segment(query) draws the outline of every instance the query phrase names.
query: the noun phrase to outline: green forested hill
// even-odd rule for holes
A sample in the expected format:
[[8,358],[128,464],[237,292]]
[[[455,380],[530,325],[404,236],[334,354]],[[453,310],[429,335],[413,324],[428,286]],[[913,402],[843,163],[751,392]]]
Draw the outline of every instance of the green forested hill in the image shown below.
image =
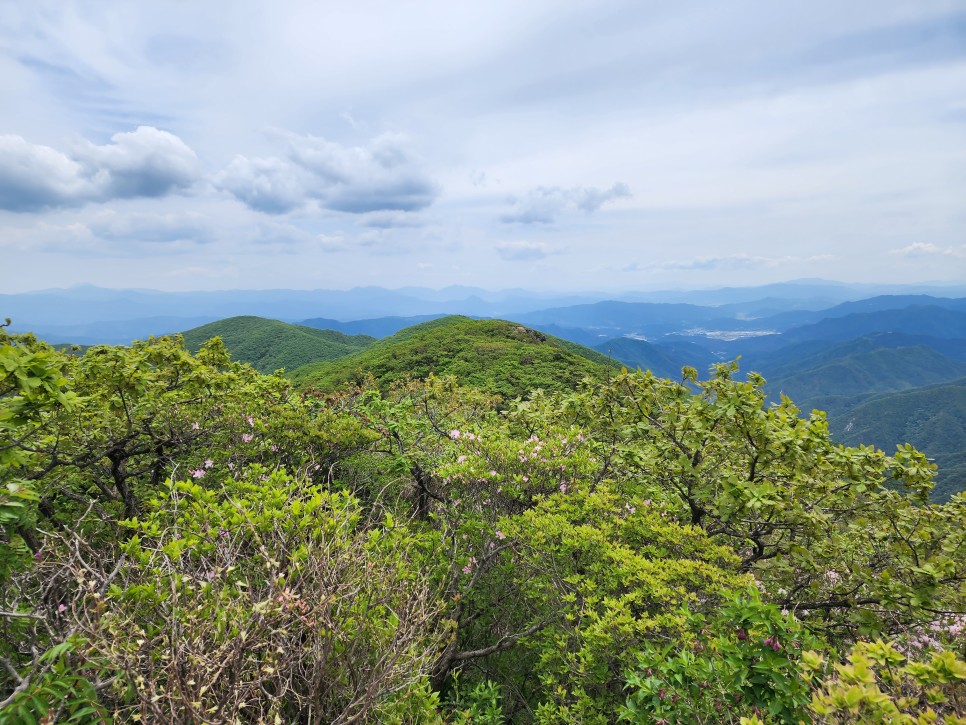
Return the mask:
[[234,359],[252,364],[259,371],[268,373],[283,368],[291,370],[316,361],[332,361],[362,350],[374,342],[374,338],[364,335],[349,336],[332,330],[324,330],[252,316],[238,316],[208,324],[183,332],[186,347],[194,352],[206,341],[216,336],[221,337]]
[[873,445],[888,452],[894,450],[897,444],[910,443],[931,458],[940,467],[933,499],[944,501],[954,492],[966,490],[966,378],[951,383],[926,387],[877,397],[858,406],[846,413],[830,419],[830,430],[836,439],[846,445]]
[[786,375],[770,376],[767,368],[763,371],[768,381],[768,389],[776,395],[781,392],[788,396],[803,410],[818,409],[827,411],[830,416],[839,414],[873,396],[951,381],[966,375],[966,364],[949,358],[928,347],[919,345],[899,348],[882,348],[859,346],[852,349],[838,351],[842,354],[825,353],[803,361],[797,368],[785,367]]
[[657,345],[644,340],[625,337],[612,339],[594,346],[599,351],[619,361],[631,369],[639,368],[643,370],[649,370],[657,376],[678,380],[684,366],[691,366],[703,371],[707,370],[711,364],[720,360],[707,350],[692,343],[679,343],[675,346]]
[[335,362],[313,364],[294,371],[291,377],[300,385],[332,390],[347,382],[360,382],[370,373],[384,386],[405,378],[424,378],[431,373],[438,375],[455,375],[461,383],[508,397],[515,397],[537,388],[552,390],[572,389],[585,377],[602,378],[620,366],[601,354],[576,344],[555,338],[511,322],[496,320],[474,320],[459,316],[451,316],[409,327],[376,343],[367,350]]

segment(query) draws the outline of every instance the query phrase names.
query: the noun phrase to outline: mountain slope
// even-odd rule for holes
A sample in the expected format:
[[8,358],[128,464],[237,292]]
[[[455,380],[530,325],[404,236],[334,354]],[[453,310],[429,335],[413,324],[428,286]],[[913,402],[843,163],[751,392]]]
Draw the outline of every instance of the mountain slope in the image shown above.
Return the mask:
[[876,347],[873,339],[862,345],[848,344],[837,354],[828,350],[784,376],[768,378],[767,388],[774,393],[783,392],[805,411],[815,408],[827,411],[831,415],[839,414],[873,396],[951,381],[966,375],[966,364],[949,358],[928,347],[922,345],[894,348]]
[[194,352],[206,341],[216,336],[220,336],[234,359],[250,363],[259,371],[269,373],[281,368],[292,370],[312,362],[336,360],[366,348],[374,342],[374,338],[363,335],[351,336],[332,330],[323,330],[252,316],[240,316],[213,322],[184,332],[185,346]]
[[944,501],[953,493],[966,490],[966,378],[946,384],[926,387],[874,398],[841,415],[829,419],[830,431],[836,440],[846,445],[853,446],[861,444],[874,445],[888,452],[894,451],[897,444],[908,442],[925,453],[939,466],[936,488],[933,492],[933,500]]
[[673,379],[680,379],[683,366],[691,366],[704,373],[717,359],[705,349],[693,344],[681,343],[676,347],[670,347],[642,340],[624,337],[612,339],[594,346],[596,350],[604,353],[632,369],[650,370],[655,376]]
[[370,373],[384,386],[409,378],[423,378],[431,374],[456,376],[460,383],[499,394],[505,398],[518,397],[536,388],[551,390],[573,389],[584,377],[602,377],[618,366],[597,352],[510,322],[499,320],[474,320],[458,316],[451,316],[407,328],[378,342],[367,350],[335,362],[309,365],[293,372],[291,378],[299,385],[331,390],[349,382],[361,382]]
[[902,333],[949,339],[966,339],[966,311],[931,305],[921,306],[911,306],[903,309],[883,310],[853,313],[845,316],[825,319],[820,322],[795,328],[783,334],[781,340],[783,344],[807,340],[845,340],[880,332]]

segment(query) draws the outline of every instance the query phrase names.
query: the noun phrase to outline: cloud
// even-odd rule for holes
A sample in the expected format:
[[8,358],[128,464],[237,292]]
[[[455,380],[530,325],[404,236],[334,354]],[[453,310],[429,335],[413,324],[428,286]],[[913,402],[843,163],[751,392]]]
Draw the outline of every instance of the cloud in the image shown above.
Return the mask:
[[667,270],[707,270],[716,269],[721,270],[752,269],[764,266],[774,266],[778,261],[764,257],[743,254],[738,254],[720,257],[700,257],[689,260],[670,260],[649,265],[652,268]]
[[368,227],[385,229],[392,228],[416,228],[425,226],[425,221],[415,214],[406,212],[392,211],[379,211],[366,214],[362,219],[362,224]]
[[165,243],[186,241],[200,243],[212,241],[212,235],[205,216],[195,213],[179,213],[157,214],[143,213],[121,214],[111,211],[105,211],[96,215],[87,225],[93,234],[100,238],[108,241],[125,242]]
[[254,210],[271,214],[281,214],[292,210],[302,205],[306,198],[306,187],[311,183],[305,172],[284,160],[276,158],[261,158],[249,159],[239,154],[215,179],[216,186],[229,193]]
[[551,248],[546,244],[541,242],[521,241],[509,242],[496,245],[495,249],[501,258],[507,261],[530,261],[543,259],[552,254],[558,253],[558,251]]
[[686,260],[670,260],[642,265],[635,262],[622,267],[620,271],[633,272],[648,270],[681,271],[701,271],[714,270],[727,271],[769,268],[773,268],[787,264],[797,264],[827,261],[834,259],[833,255],[825,254],[806,257],[797,256],[769,257],[751,255],[742,253],[732,255],[722,256],[704,256]]
[[908,257],[943,256],[958,258],[966,258],[966,245],[942,247],[932,243],[920,243],[914,243],[902,248],[891,250],[889,254]]
[[329,210],[352,214],[366,214],[374,212],[412,212],[421,210],[433,203],[439,192],[420,160],[409,150],[407,138],[399,134],[385,134],[371,140],[368,145],[349,147],[318,137],[284,133],[288,148],[284,157],[249,159],[240,155],[224,170],[215,177],[215,184],[255,210],[275,214],[290,211],[312,201]]
[[0,209],[17,212],[29,212],[62,207],[72,207],[119,198],[159,197],[189,188],[200,177],[200,166],[196,154],[177,136],[150,126],[139,126],[134,132],[113,134],[110,145],[95,145],[85,140],[67,153],[42,145],[35,145],[16,135],[0,135]]
[[354,242],[341,231],[330,234],[310,232],[295,225],[269,220],[258,223],[252,241],[259,246],[273,246],[282,251],[293,253],[297,250],[306,251],[316,251],[325,253],[349,251],[358,246],[365,246],[358,241]]
[[598,210],[603,204],[622,198],[629,198],[632,194],[625,183],[615,183],[610,189],[602,190],[592,187],[577,187],[566,189],[559,187],[538,187],[532,190],[522,199],[512,198],[513,210],[501,216],[500,220],[505,223],[536,224],[550,224],[561,214],[568,210],[579,210],[589,214]]

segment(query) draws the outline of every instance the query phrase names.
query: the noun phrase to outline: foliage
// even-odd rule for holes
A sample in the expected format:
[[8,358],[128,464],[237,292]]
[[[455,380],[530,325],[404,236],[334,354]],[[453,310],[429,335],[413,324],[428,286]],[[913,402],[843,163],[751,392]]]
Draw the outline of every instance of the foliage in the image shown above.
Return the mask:
[[36,457],[35,447],[45,432],[45,417],[54,409],[73,410],[77,396],[67,389],[64,374],[64,358],[48,345],[28,335],[10,335],[0,325],[0,530],[2,534],[0,545],[0,583],[14,570],[23,566],[31,543],[36,547],[31,531],[33,516],[31,504],[38,499],[30,469]]
[[[966,609],[966,497],[927,504],[934,467],[911,446],[891,454],[836,445],[821,413],[804,420],[790,400],[769,406],[760,376],[738,379],[734,366],[720,365],[706,381],[688,368],[678,381],[608,369],[509,323],[448,319],[405,332],[371,359],[411,367],[331,393],[300,392],[287,380],[232,361],[219,339],[190,354],[177,337],[147,340],[128,347],[93,347],[77,358],[26,337],[4,336],[0,420],[4,483],[21,482],[0,545],[0,721],[108,719],[174,722],[615,722],[617,717],[716,721],[719,705],[735,719],[808,720],[810,707],[838,707],[837,681],[823,662],[839,662],[834,646],[887,636],[918,662],[901,686],[877,680],[901,711],[915,686],[922,700],[940,674],[959,666],[937,651],[962,654],[960,613]],[[453,363],[480,390],[431,373],[439,359]],[[955,686],[944,695],[948,712],[960,707]],[[545,389],[510,399],[537,381]]]
[[639,654],[636,666],[627,676],[629,695],[620,720],[637,723],[738,723],[743,717],[762,716],[767,722],[784,723],[805,720],[812,693],[806,680],[799,676],[804,647],[816,646],[818,642],[799,621],[774,606],[762,603],[756,588],[736,598],[711,617],[688,612],[685,640],[676,639],[665,645],[652,641],[647,643]]
[[[752,374],[745,383],[733,379],[734,367],[722,365],[695,395],[687,386],[640,373],[620,375],[609,384],[566,399],[563,413],[585,427],[624,491],[643,490],[653,500],[667,503],[675,516],[702,528],[717,541],[728,543],[742,557],[741,570],[755,573],[772,601],[823,628],[850,635],[898,632],[938,610],[961,611],[964,597],[966,538],[961,522],[966,516],[966,501],[954,499],[946,507],[924,506],[935,467],[911,447],[901,448],[893,458],[871,448],[848,449],[834,444],[821,413],[803,421],[787,398],[779,406],[765,407],[761,378]],[[888,481],[905,490],[903,495],[883,485]]]
[[848,655],[848,662],[834,665],[835,674],[819,679],[824,665],[823,657],[815,651],[803,654],[803,664],[807,674],[817,682],[811,705],[817,723],[867,723],[871,725],[921,724],[943,722],[950,725],[966,723],[966,663],[950,651],[935,652],[925,661],[910,661],[889,642],[859,642]]
[[185,481],[171,484],[167,497],[152,502],[144,519],[125,522],[134,535],[120,547],[120,557],[110,575],[93,579],[77,560],[72,565],[81,589],[68,611],[86,642],[82,658],[118,674],[101,696],[118,718],[138,717],[141,721],[220,722],[234,719],[342,722],[371,719],[386,721],[414,706],[412,699],[433,699],[424,685],[441,636],[438,603],[431,584],[431,567],[420,569],[433,542],[400,524],[374,528],[363,521],[357,505],[347,494],[323,492],[306,480],[254,466],[237,480],[226,480],[216,489]]

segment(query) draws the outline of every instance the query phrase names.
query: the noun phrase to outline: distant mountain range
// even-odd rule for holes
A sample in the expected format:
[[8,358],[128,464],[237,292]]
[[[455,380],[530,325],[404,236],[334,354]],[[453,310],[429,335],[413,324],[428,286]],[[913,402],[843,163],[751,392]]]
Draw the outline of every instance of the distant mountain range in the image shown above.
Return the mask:
[[[470,287],[450,287],[440,290],[412,287],[393,290],[375,287],[340,290],[240,290],[189,292],[163,292],[139,289],[108,289],[84,286],[16,294],[0,294],[0,318],[11,317],[14,331],[32,331],[51,341],[91,344],[102,343],[116,344],[153,335],[166,334],[233,316],[248,315],[293,322],[322,317],[344,322],[387,317],[416,317],[460,314],[475,317],[495,317],[537,324],[555,324],[565,327],[578,327],[565,314],[559,319],[525,319],[525,315],[544,310],[568,308],[607,301],[653,304],[678,304],[707,308],[706,312],[693,311],[695,324],[716,319],[752,321],[782,313],[824,310],[847,301],[858,301],[881,295],[929,294],[932,298],[966,297],[966,284],[958,287],[944,286],[859,285],[813,280],[803,280],[748,288],[723,288],[715,290],[561,294],[539,293],[518,289],[491,291]],[[634,326],[641,321],[643,308],[632,309],[598,341],[635,332]],[[663,319],[664,329],[674,320]],[[594,322],[592,327],[607,326]]]

